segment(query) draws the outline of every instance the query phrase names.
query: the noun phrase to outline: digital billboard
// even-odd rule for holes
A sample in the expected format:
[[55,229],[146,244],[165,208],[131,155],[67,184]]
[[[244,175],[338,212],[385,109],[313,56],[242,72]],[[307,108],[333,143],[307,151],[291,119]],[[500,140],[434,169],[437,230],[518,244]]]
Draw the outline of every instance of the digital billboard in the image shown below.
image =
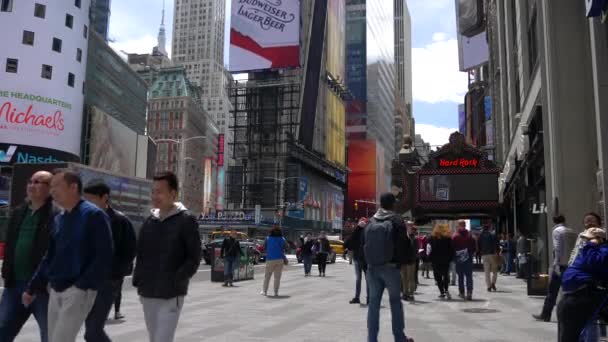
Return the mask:
[[230,45],[229,54],[229,71],[234,72],[239,72],[269,69],[291,68],[300,66],[299,46],[300,42],[300,0],[232,0],[231,7]]
[[466,136],[466,129],[467,125],[466,112],[465,105],[463,104],[459,104],[458,107],[459,128],[459,132],[465,136]]
[[[90,0],[83,0],[79,9],[71,1],[57,1],[45,2],[46,10],[43,20],[34,15],[34,9],[40,1],[28,0],[2,1],[3,5],[12,6],[10,10],[1,12],[0,29],[3,38],[0,53],[0,143],[38,147],[72,154],[79,157],[81,138],[84,96],[83,91],[87,61],[87,38],[83,37],[82,28],[89,25]],[[75,29],[66,29],[66,13],[70,13],[71,23]],[[51,42],[62,42],[59,46]]]
[[138,134],[120,122],[96,107],[91,106],[89,121],[90,127],[89,131],[90,133],[88,149],[88,164],[89,166],[128,176],[136,176],[137,149],[138,145]]
[[498,201],[498,175],[495,173],[476,173],[474,174],[442,174],[420,175],[419,182],[419,202],[438,202],[461,201]]

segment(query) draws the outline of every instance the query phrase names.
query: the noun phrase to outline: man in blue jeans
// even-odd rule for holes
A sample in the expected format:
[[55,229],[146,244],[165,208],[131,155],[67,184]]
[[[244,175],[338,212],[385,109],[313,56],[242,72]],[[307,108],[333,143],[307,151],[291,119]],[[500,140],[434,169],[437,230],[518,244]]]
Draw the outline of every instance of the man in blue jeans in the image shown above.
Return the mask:
[[[405,262],[408,245],[406,230],[403,220],[393,212],[396,199],[392,193],[384,193],[380,199],[380,208],[366,228],[363,237],[363,242],[365,257],[368,267],[367,277],[370,298],[367,321],[368,329],[368,342],[378,342],[380,308],[383,293],[385,288],[388,290],[391,312],[393,336],[396,342],[413,342],[412,338],[407,338],[404,332],[405,328],[404,314],[400,295],[401,291],[401,282],[400,267]],[[392,247],[387,250],[387,246]]]
[[[458,223],[458,228],[453,237],[453,245],[455,252],[455,258],[456,270],[458,277],[459,297],[468,301],[472,300],[473,284],[473,257],[476,252],[476,245],[475,241],[471,236],[469,232],[466,228],[466,222],[461,219]],[[466,281],[466,297],[465,294],[465,279]]]
[[221,251],[221,256],[224,260],[224,287],[233,286],[233,274],[235,266],[239,258],[242,254],[239,241],[236,240],[237,235],[235,230],[230,233],[230,236],[223,241]]
[[0,304],[0,341],[11,342],[15,339],[25,322],[33,314],[39,326],[41,342],[48,342],[47,329],[48,294],[44,287],[36,289],[37,297],[30,306],[26,307],[22,304],[22,295],[30,279],[47,250],[48,246],[50,227],[57,210],[53,206],[50,194],[50,182],[53,174],[45,171],[40,171],[33,174],[27,183],[27,200],[25,204],[19,207],[12,213],[8,226],[5,257],[2,266],[2,275],[5,287]]

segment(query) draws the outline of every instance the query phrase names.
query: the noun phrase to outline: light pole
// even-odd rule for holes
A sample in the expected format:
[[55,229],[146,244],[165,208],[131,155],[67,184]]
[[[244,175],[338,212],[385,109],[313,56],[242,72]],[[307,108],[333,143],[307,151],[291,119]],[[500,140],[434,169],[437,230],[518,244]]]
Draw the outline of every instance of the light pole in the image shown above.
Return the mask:
[[187,141],[198,139],[203,140],[207,140],[207,136],[195,136],[186,138],[178,139],[168,139],[166,138],[153,140],[154,143],[165,142],[171,142],[179,146],[179,150],[180,154],[178,159],[177,164],[179,183],[179,198],[181,202],[183,199],[183,186],[185,179],[185,164],[186,160],[194,160],[194,158],[186,157],[185,148]]
[[279,182],[280,186],[279,193],[280,191],[279,208],[281,211],[281,217],[279,221],[280,226],[282,229],[282,217],[284,214],[284,206],[285,208],[284,201],[284,184],[286,180],[291,179],[300,179],[304,177],[292,177],[280,178],[268,177],[264,177],[264,179],[271,179]]

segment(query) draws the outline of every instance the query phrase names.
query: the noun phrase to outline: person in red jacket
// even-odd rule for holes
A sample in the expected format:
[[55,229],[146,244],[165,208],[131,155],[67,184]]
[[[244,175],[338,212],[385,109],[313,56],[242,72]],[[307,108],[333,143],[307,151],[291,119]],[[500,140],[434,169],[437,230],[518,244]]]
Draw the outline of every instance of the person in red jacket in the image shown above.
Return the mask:
[[[458,229],[453,238],[453,245],[455,252],[456,271],[458,276],[459,297],[466,300],[472,300],[473,284],[473,279],[472,275],[473,269],[473,259],[476,249],[476,244],[470,233],[466,228],[466,222],[463,220],[458,220]],[[466,298],[465,295],[465,277],[466,279]]]

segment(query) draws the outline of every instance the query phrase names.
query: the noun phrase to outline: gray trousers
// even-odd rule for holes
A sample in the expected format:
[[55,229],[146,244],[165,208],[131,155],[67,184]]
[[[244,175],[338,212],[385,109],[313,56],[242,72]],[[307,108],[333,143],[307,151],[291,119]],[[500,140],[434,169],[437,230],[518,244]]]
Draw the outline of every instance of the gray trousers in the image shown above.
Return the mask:
[[97,292],[93,290],[84,291],[73,286],[61,292],[57,292],[51,288],[50,291],[48,310],[48,330],[49,342],[67,342],[76,341],[78,333],[94,304]]
[[167,299],[140,297],[143,307],[144,314],[150,342],[173,342],[179,318],[184,302],[184,296]]

